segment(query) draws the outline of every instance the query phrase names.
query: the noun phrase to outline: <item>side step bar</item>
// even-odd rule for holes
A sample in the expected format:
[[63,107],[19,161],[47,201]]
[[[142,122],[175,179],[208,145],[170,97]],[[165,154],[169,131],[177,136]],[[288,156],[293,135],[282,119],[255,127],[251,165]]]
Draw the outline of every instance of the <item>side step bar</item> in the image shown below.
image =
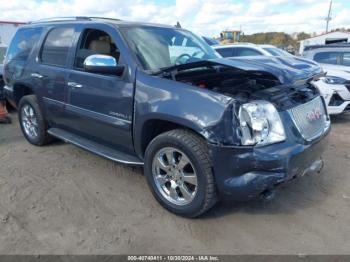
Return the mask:
[[114,161],[129,165],[143,165],[143,162],[138,158],[134,156],[115,150],[103,145],[94,142],[87,139],[58,128],[50,128],[48,131],[49,134],[62,140],[68,142],[84,149],[91,152]]

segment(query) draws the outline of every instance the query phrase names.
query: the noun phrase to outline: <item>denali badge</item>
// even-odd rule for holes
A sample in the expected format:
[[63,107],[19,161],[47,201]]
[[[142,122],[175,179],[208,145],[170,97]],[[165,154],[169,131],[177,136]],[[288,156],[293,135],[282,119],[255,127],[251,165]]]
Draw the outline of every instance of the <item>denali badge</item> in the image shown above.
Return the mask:
[[309,122],[311,122],[321,119],[322,114],[320,109],[318,108],[314,109],[311,112],[307,113],[306,118],[307,118]]

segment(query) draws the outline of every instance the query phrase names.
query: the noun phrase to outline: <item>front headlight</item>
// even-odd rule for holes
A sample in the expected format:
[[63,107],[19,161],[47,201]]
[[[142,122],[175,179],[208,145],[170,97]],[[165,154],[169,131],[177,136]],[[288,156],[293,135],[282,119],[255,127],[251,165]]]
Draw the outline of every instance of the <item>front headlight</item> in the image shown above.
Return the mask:
[[322,81],[328,84],[336,85],[340,85],[345,84],[347,80],[339,77],[331,76],[327,76],[320,78]]
[[238,116],[240,123],[241,137],[241,141],[242,145],[265,145],[280,142],[286,140],[285,131],[281,119],[274,105],[266,101],[255,101],[241,105]]

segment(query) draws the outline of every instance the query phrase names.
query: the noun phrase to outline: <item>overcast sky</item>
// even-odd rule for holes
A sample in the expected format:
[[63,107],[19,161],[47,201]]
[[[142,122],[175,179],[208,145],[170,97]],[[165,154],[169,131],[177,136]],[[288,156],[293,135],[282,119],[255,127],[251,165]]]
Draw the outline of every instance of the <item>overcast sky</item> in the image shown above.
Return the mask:
[[[202,35],[213,36],[218,36],[220,31],[227,29],[241,29],[247,34],[258,32],[277,31],[282,31],[290,33],[300,31],[321,33],[325,30],[325,18],[328,12],[329,0],[201,0],[105,0],[0,0],[1,20],[30,21],[53,16],[74,16],[79,15],[104,16],[136,21],[144,21],[171,24],[175,24],[178,20],[183,27]],[[350,27],[350,0],[333,0],[332,20],[329,28]]]

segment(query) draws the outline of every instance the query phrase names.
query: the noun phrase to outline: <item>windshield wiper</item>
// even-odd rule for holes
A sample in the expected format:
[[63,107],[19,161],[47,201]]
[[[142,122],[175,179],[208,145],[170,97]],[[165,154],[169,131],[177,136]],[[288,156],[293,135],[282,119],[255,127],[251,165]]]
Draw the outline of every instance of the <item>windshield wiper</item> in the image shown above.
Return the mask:
[[202,60],[200,61],[193,62],[177,65],[175,65],[154,70],[150,70],[146,71],[153,75],[157,75],[168,76],[179,71],[183,71],[200,67],[205,67],[203,66],[210,67],[214,66],[215,65],[211,62],[207,60]]

